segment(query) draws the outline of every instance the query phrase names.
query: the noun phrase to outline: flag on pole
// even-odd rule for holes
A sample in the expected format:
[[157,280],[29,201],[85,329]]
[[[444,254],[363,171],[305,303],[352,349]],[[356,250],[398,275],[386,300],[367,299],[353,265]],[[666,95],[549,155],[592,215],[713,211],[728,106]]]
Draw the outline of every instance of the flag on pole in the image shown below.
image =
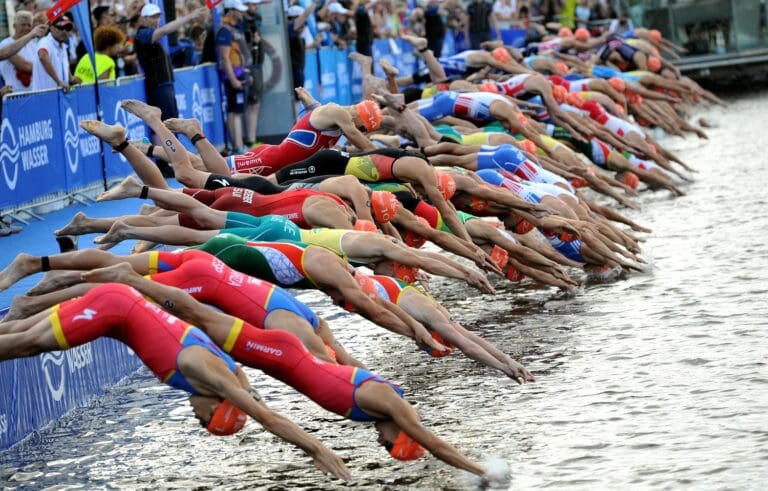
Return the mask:
[[51,24],[52,23],[68,10],[80,2],[82,0],[61,0],[57,2],[46,11],[46,16]]

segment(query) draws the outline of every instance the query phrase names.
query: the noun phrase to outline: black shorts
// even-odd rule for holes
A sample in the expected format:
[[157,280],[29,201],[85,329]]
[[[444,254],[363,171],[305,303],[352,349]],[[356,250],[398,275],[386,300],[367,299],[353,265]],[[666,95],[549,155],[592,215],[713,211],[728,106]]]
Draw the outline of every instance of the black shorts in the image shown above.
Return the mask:
[[224,84],[227,101],[227,112],[230,113],[242,114],[244,112],[247,98],[248,89],[248,85],[246,81],[240,79],[246,77],[238,77],[242,84],[242,89],[237,90],[233,88],[228,79],[224,79]]
[[178,118],[179,115],[176,100],[174,86],[173,82],[164,82],[152,88],[147,88],[147,104],[160,108],[162,113],[161,116],[161,120],[165,120],[169,118]]

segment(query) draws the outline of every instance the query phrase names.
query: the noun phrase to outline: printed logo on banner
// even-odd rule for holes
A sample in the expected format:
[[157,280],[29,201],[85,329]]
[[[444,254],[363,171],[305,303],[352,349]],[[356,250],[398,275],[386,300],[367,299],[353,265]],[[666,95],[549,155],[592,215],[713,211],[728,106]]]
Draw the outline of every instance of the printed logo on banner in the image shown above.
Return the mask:
[[74,174],[77,170],[79,161],[78,140],[78,130],[77,121],[75,117],[74,112],[70,106],[66,110],[64,130],[64,144],[65,152],[70,171]]
[[0,435],[6,434],[8,430],[7,415],[5,414],[0,414]]
[[[8,119],[4,118],[0,130],[0,159],[6,184],[9,190],[14,190],[17,184],[19,155],[20,151],[13,127]],[[12,177],[9,176],[8,165],[13,167]]]
[[86,344],[64,352],[51,352],[43,354],[41,358],[41,363],[47,384],[54,401],[58,402],[63,398],[66,388],[66,373],[72,374],[93,363],[92,344]]
[[192,96],[192,111],[193,117],[197,119],[202,123],[206,124],[213,123],[214,119],[215,89],[211,88],[200,88],[199,84],[195,82],[193,85]]
[[[126,131],[126,138],[129,140],[139,140],[145,137],[145,128],[142,120],[125,110],[121,106],[121,101],[117,101],[115,105],[114,116],[115,124],[121,125]],[[120,153],[119,157],[123,162],[127,162],[126,158]]]

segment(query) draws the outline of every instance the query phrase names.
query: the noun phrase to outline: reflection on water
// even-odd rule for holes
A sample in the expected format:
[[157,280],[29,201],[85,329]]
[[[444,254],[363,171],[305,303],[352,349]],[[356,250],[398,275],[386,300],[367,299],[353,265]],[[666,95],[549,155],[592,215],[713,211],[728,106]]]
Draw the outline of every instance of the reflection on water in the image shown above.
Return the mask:
[[[302,293],[299,297],[328,318],[342,341],[376,371],[407,387],[407,399],[417,404],[426,424],[476,460],[500,455],[511,465],[511,487],[624,488],[651,487],[764,488],[768,479],[768,373],[766,369],[768,301],[768,247],[765,242],[768,169],[762,130],[768,125],[768,92],[731,96],[732,107],[707,113],[719,126],[709,132],[712,141],[669,139],[665,143],[701,171],[685,197],[672,199],[667,191],[641,195],[643,210],[633,216],[655,230],[643,246],[657,267],[651,274],[633,275],[618,283],[591,285],[574,297],[562,297],[551,291],[501,285],[497,297],[483,297],[458,285],[435,281],[435,293],[458,319],[519,358],[536,374],[539,383],[521,386],[458,355],[436,360],[414,350],[411,343],[331,307],[321,295]],[[195,423],[181,394],[156,384],[148,375],[141,373],[92,406],[83,409],[0,458],[0,478],[10,487],[218,488],[327,489],[335,485],[313,470],[308,459],[251,423],[239,437],[209,437]],[[463,488],[465,478],[432,457],[408,464],[393,462],[377,444],[374,430],[324,412],[292,391],[252,371],[250,376],[267,401],[344,456],[356,478],[350,486],[365,488]]]

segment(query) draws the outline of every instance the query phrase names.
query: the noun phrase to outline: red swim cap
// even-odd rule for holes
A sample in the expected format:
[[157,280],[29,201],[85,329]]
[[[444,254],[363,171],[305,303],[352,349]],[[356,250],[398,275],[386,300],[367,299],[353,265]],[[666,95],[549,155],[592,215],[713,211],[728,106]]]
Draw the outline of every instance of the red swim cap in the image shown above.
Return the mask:
[[656,43],[660,42],[662,38],[662,36],[659,30],[657,29],[653,29],[649,32],[649,36],[650,40]]
[[624,92],[626,88],[626,85],[624,80],[619,77],[611,77],[608,81],[611,86],[612,87],[616,90],[620,92]]
[[516,216],[516,221],[513,230],[514,233],[522,235],[527,234],[535,228],[532,223],[525,219],[520,216]]
[[425,455],[425,449],[411,438],[403,431],[401,430],[393,444],[389,454],[395,459],[403,461],[417,460]]
[[591,37],[591,36],[590,32],[585,28],[581,27],[575,30],[574,36],[576,40],[584,42],[588,41]]
[[455,348],[455,346],[443,340],[439,333],[432,331],[431,335],[433,339],[447,348],[449,350],[441,352],[434,349],[428,347],[424,349],[431,357],[439,358],[447,356],[451,354]]
[[508,263],[509,254],[506,250],[502,248],[495,244],[491,251],[490,256],[494,263],[501,269]]
[[456,185],[455,181],[452,176],[444,172],[440,171],[436,171],[435,174],[437,181],[437,186],[440,192],[447,201],[455,194],[456,190]]
[[649,56],[647,60],[647,67],[650,71],[654,72],[658,72],[662,69],[662,64],[659,58],[655,56]]
[[553,95],[557,102],[560,104],[564,103],[566,100],[569,92],[564,86],[558,85],[553,86]]
[[563,38],[568,38],[574,36],[573,32],[570,28],[566,27],[561,27],[559,31],[558,32],[558,37]]
[[631,172],[627,172],[624,179],[624,183],[633,189],[635,189],[638,187],[640,180],[638,176],[635,173]]
[[486,83],[479,84],[478,89],[483,92],[500,93],[500,90],[498,84],[494,82],[484,82]]
[[512,59],[510,52],[504,47],[499,47],[494,49],[491,53],[494,59],[495,59],[501,63],[509,63]]
[[[410,247],[419,248],[423,246],[426,241],[424,237],[409,230],[404,234],[403,239],[406,245]],[[426,226],[431,227],[428,221],[424,218],[420,216],[416,216],[416,219],[421,222]]]
[[555,63],[554,68],[557,72],[562,74],[566,74],[569,72],[569,68],[567,64],[563,62],[559,62]]
[[584,179],[581,177],[572,177],[571,182],[572,186],[576,188],[583,188],[588,186],[588,182]]
[[367,131],[374,131],[380,127],[382,119],[382,113],[378,104],[370,100],[364,100],[354,106],[356,109],[358,115]]
[[363,219],[357,219],[354,225],[354,230],[359,231],[370,232],[374,232],[374,233],[378,231],[378,229],[374,223],[370,221]]
[[[376,299],[378,295],[378,290],[374,281],[370,276],[355,271],[354,278],[360,288],[366,296],[372,300]],[[357,310],[354,305],[345,300],[341,308],[350,312],[354,312]]]
[[407,283],[412,283],[416,281],[416,277],[419,271],[418,268],[409,266],[393,261],[394,277],[398,279]]
[[560,240],[564,242],[569,243],[574,241],[577,240],[577,237],[567,232],[563,231],[560,235]]
[[373,191],[371,197],[371,205],[376,221],[381,224],[387,223],[395,217],[399,209],[400,204],[395,195],[388,191]]
[[231,435],[241,430],[244,426],[247,420],[247,414],[228,400],[223,400],[217,407],[208,424],[207,429],[210,433],[221,436]]
[[568,103],[573,106],[580,108],[584,105],[584,100],[581,95],[580,92],[572,92],[568,94],[567,99]]
[[509,264],[508,270],[507,268],[506,278],[511,281],[516,282],[522,282],[525,277],[525,275],[519,271],[513,266]]

